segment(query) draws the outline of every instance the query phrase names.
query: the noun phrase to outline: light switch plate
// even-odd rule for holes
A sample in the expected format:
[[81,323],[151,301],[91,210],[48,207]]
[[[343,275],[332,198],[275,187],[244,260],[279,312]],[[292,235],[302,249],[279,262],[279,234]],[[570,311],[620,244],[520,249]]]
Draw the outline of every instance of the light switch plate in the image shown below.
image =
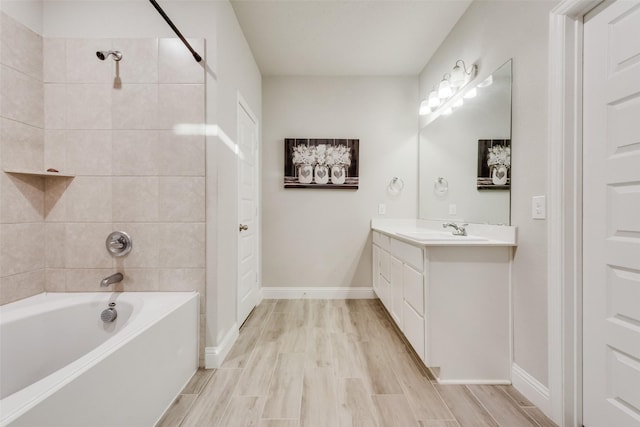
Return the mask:
[[449,215],[456,215],[457,213],[457,205],[455,204],[450,204],[449,207]]
[[546,201],[545,196],[533,196],[532,199],[532,219],[546,219]]
[[385,215],[386,213],[386,205],[381,203],[378,207],[378,214],[381,215]]

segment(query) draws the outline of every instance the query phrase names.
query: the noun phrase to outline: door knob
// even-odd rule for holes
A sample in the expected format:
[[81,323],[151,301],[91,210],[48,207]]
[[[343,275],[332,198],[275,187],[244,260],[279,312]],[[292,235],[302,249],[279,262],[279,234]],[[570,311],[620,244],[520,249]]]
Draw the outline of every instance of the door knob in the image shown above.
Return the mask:
[[240,224],[239,227],[239,232],[248,230],[248,225]]

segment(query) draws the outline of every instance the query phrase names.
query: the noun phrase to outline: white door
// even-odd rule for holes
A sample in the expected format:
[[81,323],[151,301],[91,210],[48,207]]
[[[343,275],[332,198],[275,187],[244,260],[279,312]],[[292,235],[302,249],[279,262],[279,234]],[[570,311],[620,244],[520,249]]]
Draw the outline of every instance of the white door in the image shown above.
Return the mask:
[[584,34],[584,73],[583,232],[583,421],[586,427],[640,427],[640,1],[618,1],[604,4],[585,17]]
[[257,121],[244,102],[240,101],[238,105],[238,145],[239,149],[238,162],[238,267],[238,325],[242,325],[259,300],[258,266],[259,262],[258,251],[258,183],[257,179],[258,167],[257,143],[258,139],[258,128]]

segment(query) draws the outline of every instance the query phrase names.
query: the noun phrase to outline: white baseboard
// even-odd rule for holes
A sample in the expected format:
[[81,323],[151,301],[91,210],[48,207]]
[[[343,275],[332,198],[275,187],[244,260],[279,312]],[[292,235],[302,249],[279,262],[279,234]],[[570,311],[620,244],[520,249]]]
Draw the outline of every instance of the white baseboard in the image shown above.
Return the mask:
[[517,390],[547,415],[550,413],[551,406],[549,388],[545,386],[526,371],[513,362],[512,367],[512,385]]
[[372,299],[376,298],[372,287],[261,287],[263,299]]
[[239,330],[238,325],[234,323],[223,339],[219,346],[213,347],[205,347],[205,369],[210,369],[219,368],[235,342],[239,335]]
[[437,379],[438,384],[445,385],[464,385],[468,384],[477,385],[510,385],[512,381],[497,379],[499,380],[492,379],[488,379],[482,380],[484,379],[462,380],[443,380]]

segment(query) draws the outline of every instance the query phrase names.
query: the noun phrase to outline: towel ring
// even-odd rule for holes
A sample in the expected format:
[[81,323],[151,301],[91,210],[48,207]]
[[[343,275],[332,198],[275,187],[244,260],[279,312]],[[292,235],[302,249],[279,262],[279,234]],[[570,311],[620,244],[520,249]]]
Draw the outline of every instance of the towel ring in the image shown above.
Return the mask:
[[397,195],[401,193],[404,188],[404,182],[401,178],[397,177],[393,177],[388,186],[388,192],[392,195]]
[[438,195],[443,195],[447,193],[448,191],[448,181],[444,178],[442,177],[438,177],[436,181],[434,183],[434,193]]

